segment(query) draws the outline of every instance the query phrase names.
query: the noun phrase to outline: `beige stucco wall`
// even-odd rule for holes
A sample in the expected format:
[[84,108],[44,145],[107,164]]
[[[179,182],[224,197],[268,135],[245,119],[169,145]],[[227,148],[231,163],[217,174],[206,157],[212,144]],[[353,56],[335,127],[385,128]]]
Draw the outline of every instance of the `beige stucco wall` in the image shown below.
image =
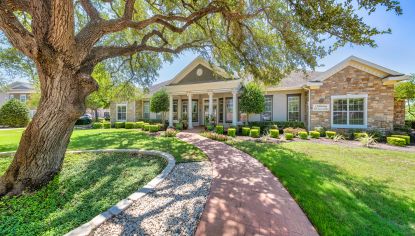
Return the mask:
[[[311,90],[311,107],[314,104],[331,104],[331,96],[338,95],[357,94],[362,95],[367,94],[367,125],[369,129],[374,128],[388,130],[393,129],[394,121],[395,102],[394,99],[394,85],[383,85],[382,79],[376,76],[350,66],[349,66],[323,81],[323,85],[318,90]],[[311,111],[311,128],[318,126],[331,127],[331,111],[321,112],[317,112]]]

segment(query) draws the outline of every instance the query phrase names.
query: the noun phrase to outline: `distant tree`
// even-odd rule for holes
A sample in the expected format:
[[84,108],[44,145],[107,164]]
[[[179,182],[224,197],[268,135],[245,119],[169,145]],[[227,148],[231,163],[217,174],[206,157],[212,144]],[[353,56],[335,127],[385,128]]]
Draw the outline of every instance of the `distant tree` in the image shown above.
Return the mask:
[[162,113],[162,120],[164,124],[164,112],[167,112],[169,108],[169,96],[165,90],[161,90],[156,92],[152,95],[150,102],[150,111],[156,113]]
[[415,74],[411,74],[411,80],[399,83],[395,86],[395,97],[398,99],[405,100],[407,105],[406,106],[406,110],[410,117],[414,118],[415,116]]
[[254,82],[250,82],[242,87],[242,92],[240,96],[240,100],[239,107],[241,112],[246,113],[247,113],[247,123],[249,120],[249,115],[253,113],[258,114],[264,112],[265,108],[265,99],[264,94],[261,88],[258,84]]
[[29,122],[29,110],[26,105],[27,104],[23,103],[16,99],[11,99],[3,105],[0,109],[0,125],[2,125],[10,127],[25,127]]

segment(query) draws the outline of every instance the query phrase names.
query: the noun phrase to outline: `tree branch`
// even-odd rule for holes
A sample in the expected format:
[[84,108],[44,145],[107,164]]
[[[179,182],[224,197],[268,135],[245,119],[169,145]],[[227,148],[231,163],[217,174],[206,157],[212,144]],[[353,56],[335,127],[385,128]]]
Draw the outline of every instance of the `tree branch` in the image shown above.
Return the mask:
[[29,0],[4,0],[4,1],[7,6],[7,8],[13,11],[19,11],[30,12]]
[[100,20],[101,18],[98,11],[93,5],[90,0],[81,0],[80,2],[82,7],[86,12],[91,19],[91,20],[95,21],[96,20]]

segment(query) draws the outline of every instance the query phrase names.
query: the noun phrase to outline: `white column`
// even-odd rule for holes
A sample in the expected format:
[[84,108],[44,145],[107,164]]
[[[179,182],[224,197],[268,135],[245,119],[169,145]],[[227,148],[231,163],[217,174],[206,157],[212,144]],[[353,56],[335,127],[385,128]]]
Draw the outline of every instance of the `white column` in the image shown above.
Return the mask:
[[169,127],[173,127],[173,97],[171,94],[169,97]]
[[193,128],[192,119],[192,94],[190,93],[187,94],[188,98],[188,112],[187,110],[188,118],[188,129],[192,129]]
[[[208,93],[209,97],[208,114],[209,118],[209,122],[210,122],[213,116],[213,92],[210,92]],[[207,125],[206,123],[205,125]]]
[[237,110],[238,102],[237,104],[238,99],[237,95],[237,91],[232,91],[233,99],[233,112],[232,121],[232,125],[235,126],[237,125],[237,112],[238,108]]

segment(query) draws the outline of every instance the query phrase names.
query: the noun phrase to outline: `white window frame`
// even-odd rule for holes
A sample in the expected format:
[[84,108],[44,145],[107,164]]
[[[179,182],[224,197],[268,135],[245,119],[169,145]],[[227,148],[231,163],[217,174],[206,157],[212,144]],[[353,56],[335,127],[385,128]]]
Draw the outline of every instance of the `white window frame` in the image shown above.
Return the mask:
[[[143,119],[147,120],[151,119],[151,112],[150,105],[150,101],[143,101]],[[146,111],[145,107],[146,105],[144,104],[148,104],[148,113]],[[148,114],[148,117],[147,119],[145,116],[145,115]]]
[[[25,103],[27,100],[27,95],[25,94],[20,94],[19,98],[20,102]],[[24,101],[22,101],[22,98],[24,98]]]
[[[366,129],[367,127],[367,123],[368,99],[368,95],[366,94],[349,94],[345,95],[339,95],[331,96],[331,127],[334,128],[357,128]],[[363,98],[364,100],[364,124],[362,125],[349,125],[349,99],[353,99],[354,98]],[[347,124],[333,124],[333,116],[334,110],[333,111],[334,104],[334,100],[337,99],[347,99]]]
[[[127,103],[119,103],[121,104],[116,104],[116,120],[122,122],[126,122],[127,120],[128,109],[126,108],[128,108]],[[118,119],[118,107],[122,107],[120,106],[125,106],[126,110],[125,108],[126,111],[125,112],[125,120],[122,120]]]

